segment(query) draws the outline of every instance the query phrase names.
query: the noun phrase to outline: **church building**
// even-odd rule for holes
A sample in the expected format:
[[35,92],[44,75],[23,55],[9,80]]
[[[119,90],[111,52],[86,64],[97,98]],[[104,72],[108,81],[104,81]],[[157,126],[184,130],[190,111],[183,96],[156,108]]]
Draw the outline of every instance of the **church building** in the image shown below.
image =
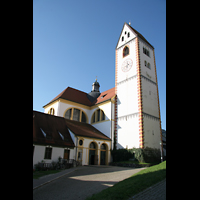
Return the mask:
[[[160,142],[162,147],[162,138],[158,88],[155,57],[154,47],[137,31],[128,24],[124,23],[122,30],[115,49],[115,87],[102,92],[100,90],[100,84],[96,79],[92,86],[91,92],[85,92],[69,87],[68,87],[43,107],[44,113],[33,111],[34,130],[33,159],[35,164],[43,160],[50,162],[60,155],[63,158],[79,160],[82,165],[97,164],[95,165],[108,164],[111,160],[111,155],[110,151],[115,147],[118,149],[123,148],[143,148],[148,147],[160,149]],[[53,136],[51,138],[55,143],[48,143],[46,138],[48,133]],[[46,155],[47,148],[55,158]],[[38,137],[43,138],[42,142],[37,141]],[[63,143],[67,137],[68,143]],[[49,158],[45,160],[45,156]]]

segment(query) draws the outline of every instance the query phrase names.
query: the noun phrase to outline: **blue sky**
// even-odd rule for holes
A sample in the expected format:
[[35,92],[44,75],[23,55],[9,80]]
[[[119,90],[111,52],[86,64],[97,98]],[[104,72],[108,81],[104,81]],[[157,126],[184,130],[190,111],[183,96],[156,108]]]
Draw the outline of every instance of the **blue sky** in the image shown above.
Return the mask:
[[115,48],[119,38],[122,29],[125,22],[131,21],[131,26],[139,32],[154,46],[155,50],[157,73],[159,93],[162,128],[166,130],[166,1],[164,0],[76,0],[33,0],[33,110],[44,112],[43,106],[69,86],[85,92],[90,92],[92,88],[92,84],[95,80],[96,76],[100,85],[100,93],[115,86]]

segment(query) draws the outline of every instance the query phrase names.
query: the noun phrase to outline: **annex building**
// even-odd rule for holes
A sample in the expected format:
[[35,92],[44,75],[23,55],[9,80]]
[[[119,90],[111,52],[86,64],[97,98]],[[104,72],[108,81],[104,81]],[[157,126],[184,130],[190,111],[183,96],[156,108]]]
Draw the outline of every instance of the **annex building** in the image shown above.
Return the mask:
[[100,84],[96,79],[92,86],[91,92],[85,92],[69,87],[68,87],[43,107],[44,113],[33,111],[33,165],[40,161],[51,162],[60,156],[65,159],[74,159],[79,161],[84,165],[91,165],[89,164],[101,165],[108,164],[111,160],[110,150],[114,148],[141,148],[150,147],[160,149],[160,141],[162,149],[162,138],[160,112],[156,67],[154,47],[137,31],[125,22],[115,49],[115,87],[102,92],[100,90]]

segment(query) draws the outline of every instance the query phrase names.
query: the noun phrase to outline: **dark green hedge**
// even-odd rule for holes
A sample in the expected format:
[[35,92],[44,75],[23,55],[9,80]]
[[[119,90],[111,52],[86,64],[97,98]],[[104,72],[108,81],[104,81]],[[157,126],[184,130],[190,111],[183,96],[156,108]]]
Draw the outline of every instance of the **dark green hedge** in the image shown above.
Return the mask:
[[112,150],[111,153],[113,158],[113,162],[127,161],[128,160],[133,157],[133,154],[129,151],[126,149],[118,149],[116,150]]
[[135,157],[139,162],[144,163],[153,163],[158,162],[158,164],[161,160],[161,154],[159,149],[152,148],[148,147],[147,147],[143,149],[139,148],[137,148],[129,149],[128,151],[133,154],[134,152],[135,156]]
[[137,160],[141,163],[154,163],[158,162],[158,164],[161,160],[161,157],[160,150],[158,149],[146,147],[147,148],[141,149],[143,148],[139,148],[125,149],[115,149],[111,151],[111,154],[113,158],[113,162],[127,161],[132,158],[138,159]]

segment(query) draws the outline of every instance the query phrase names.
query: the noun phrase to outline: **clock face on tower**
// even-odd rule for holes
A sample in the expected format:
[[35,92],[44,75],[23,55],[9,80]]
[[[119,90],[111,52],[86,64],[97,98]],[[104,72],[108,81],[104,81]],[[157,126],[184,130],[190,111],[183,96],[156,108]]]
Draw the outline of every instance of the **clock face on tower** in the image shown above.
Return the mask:
[[123,72],[128,72],[131,68],[133,64],[133,61],[129,58],[130,59],[126,59],[122,64],[121,68]]

